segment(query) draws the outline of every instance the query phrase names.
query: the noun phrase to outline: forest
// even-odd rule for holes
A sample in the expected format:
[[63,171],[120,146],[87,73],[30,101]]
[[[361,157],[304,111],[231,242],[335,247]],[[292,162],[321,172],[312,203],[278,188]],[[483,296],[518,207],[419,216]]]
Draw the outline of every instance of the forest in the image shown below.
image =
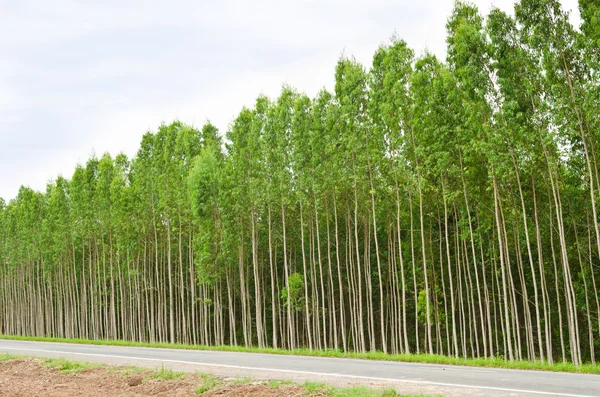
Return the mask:
[[313,98],[285,85],[276,99],[260,95],[252,107],[242,109],[222,135],[209,121],[200,129],[176,121],[144,134],[136,156],[94,156],[76,168],[70,178],[59,176],[42,193],[23,186],[10,202],[0,199],[0,334],[274,348],[423,354],[551,362],[594,363],[600,358],[600,176],[595,151],[600,142],[600,7],[597,0],[579,0],[581,26],[574,26],[558,0],[518,0],[513,15],[494,8],[484,17],[473,4],[457,2],[446,24],[447,59],[442,60],[428,52],[418,55],[398,36],[378,48],[368,69],[351,57],[341,57],[335,67],[334,91],[322,90]]

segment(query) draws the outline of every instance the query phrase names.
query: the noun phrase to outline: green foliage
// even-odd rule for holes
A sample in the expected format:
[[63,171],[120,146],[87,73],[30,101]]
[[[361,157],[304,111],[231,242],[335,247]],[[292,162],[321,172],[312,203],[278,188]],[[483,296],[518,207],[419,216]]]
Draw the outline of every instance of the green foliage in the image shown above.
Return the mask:
[[289,289],[284,287],[281,291],[281,300],[283,305],[286,306],[288,305],[288,300],[293,310],[298,311],[302,310],[304,302],[305,297],[303,296],[304,292],[304,280],[302,275],[298,273],[294,273],[289,276]]
[[418,308],[418,312],[419,322],[423,322],[427,321],[426,300],[427,299],[425,290],[420,290],[422,291],[419,291],[417,307]]

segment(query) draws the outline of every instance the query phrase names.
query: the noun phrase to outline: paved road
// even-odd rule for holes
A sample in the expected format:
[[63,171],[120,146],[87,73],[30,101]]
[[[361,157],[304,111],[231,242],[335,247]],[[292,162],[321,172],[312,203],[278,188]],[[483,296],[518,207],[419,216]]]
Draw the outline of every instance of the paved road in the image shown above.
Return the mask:
[[447,396],[565,396],[574,397],[593,396],[600,397],[600,375],[590,375],[468,367],[347,359],[273,355],[264,354],[125,347],[0,340],[0,353],[52,357],[63,357],[74,360],[155,367],[166,366],[179,370],[192,371],[207,371],[224,376],[252,376],[264,379],[318,380],[338,384],[364,384],[374,386],[395,387],[399,392],[440,394]]

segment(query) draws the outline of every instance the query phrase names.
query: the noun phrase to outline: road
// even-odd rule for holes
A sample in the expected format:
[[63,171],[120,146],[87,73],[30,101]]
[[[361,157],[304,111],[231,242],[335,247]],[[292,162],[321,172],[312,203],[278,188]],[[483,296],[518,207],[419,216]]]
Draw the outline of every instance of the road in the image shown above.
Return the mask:
[[423,393],[448,396],[535,396],[600,397],[600,375],[591,375],[469,367],[349,359],[209,351],[108,346],[0,340],[0,353],[44,357],[63,357],[67,359],[111,364],[156,367],[166,366],[176,370],[209,372],[222,376],[250,376],[262,379],[282,379],[323,381],[339,385],[363,385],[393,387],[403,393]]

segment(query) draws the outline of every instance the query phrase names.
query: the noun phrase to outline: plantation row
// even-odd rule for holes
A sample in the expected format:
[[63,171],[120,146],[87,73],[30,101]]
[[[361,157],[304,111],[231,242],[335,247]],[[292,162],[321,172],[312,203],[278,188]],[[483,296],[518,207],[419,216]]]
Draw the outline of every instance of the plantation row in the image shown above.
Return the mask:
[[224,140],[210,123],[199,131],[176,121],[144,135],[136,157],[103,155],[77,167],[70,179],[59,177],[40,193],[24,187],[8,204],[0,200],[0,332],[5,334],[268,347],[440,354],[465,357],[504,357],[511,360],[571,361],[576,364],[600,358],[600,233],[598,213],[600,178],[595,152],[600,143],[598,110],[600,106],[600,12],[594,0],[580,0],[583,25],[576,31],[557,0],[520,0],[514,18],[495,8],[484,20],[473,6],[458,2],[447,24],[448,57],[444,63],[429,53],[418,57],[398,38],[376,50],[370,70],[345,57],[336,64],[334,94],[323,90],[313,99],[286,87],[275,101],[260,95],[252,109],[244,108],[230,126]]

